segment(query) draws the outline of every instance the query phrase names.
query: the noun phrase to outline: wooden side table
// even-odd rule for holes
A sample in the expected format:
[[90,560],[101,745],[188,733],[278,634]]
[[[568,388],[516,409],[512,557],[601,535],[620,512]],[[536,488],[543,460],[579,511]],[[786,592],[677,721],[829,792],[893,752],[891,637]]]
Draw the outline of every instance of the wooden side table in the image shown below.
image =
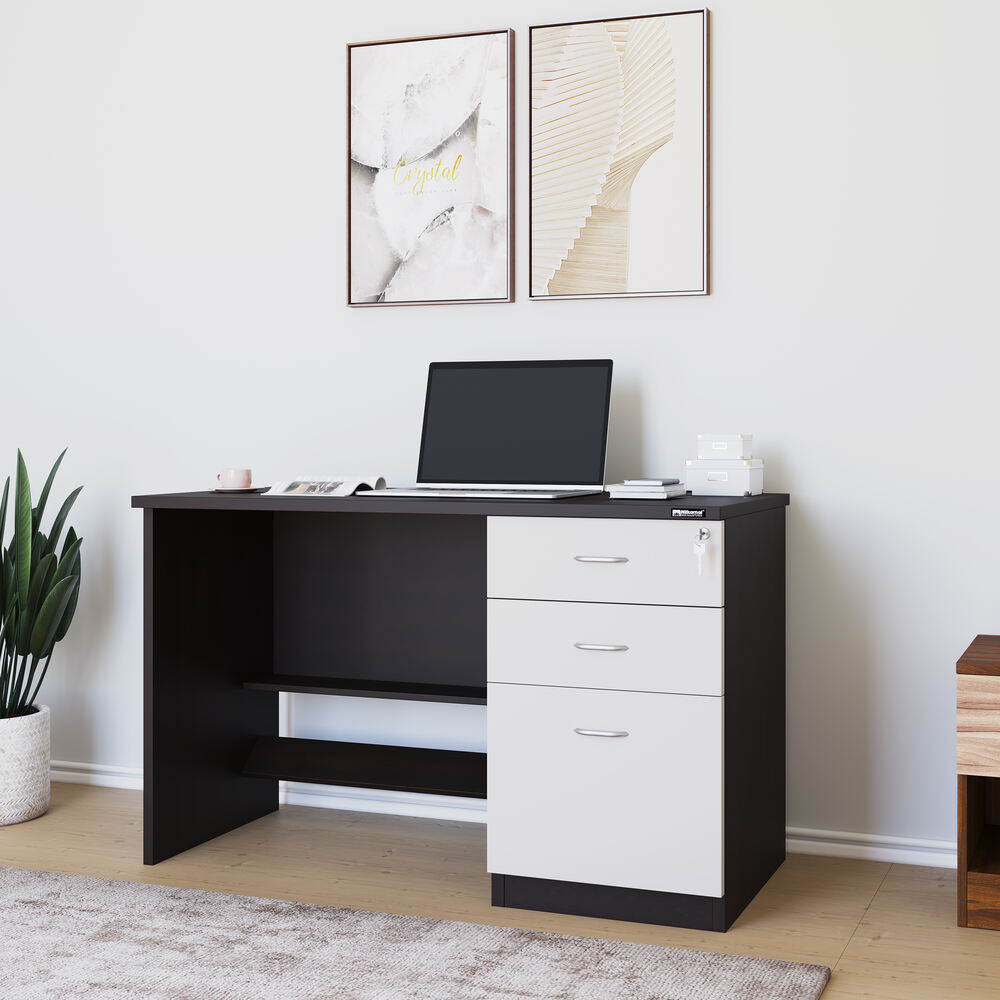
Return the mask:
[[1000,930],[1000,636],[979,635],[958,661],[956,690],[957,724],[956,754],[958,778],[958,925]]

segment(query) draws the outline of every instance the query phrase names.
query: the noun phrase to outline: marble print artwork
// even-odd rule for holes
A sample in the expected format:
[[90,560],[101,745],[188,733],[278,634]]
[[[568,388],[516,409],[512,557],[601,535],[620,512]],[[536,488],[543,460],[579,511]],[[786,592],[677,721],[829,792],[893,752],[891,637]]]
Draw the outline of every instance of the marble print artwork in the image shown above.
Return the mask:
[[350,304],[508,299],[509,295],[509,40],[507,32],[351,46],[350,51]]

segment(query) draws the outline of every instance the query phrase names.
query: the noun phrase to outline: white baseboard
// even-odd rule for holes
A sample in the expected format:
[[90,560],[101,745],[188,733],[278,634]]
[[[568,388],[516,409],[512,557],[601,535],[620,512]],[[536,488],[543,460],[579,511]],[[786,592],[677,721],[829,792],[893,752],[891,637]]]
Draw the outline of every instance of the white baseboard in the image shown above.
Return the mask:
[[52,760],[50,764],[51,781],[140,790],[143,786],[142,769],[120,766],[114,766],[66,761]]
[[840,831],[829,831],[790,827],[786,829],[786,850],[790,853],[799,853],[947,868],[957,868],[957,844],[952,842],[855,833]]
[[[486,800],[300,783],[280,782],[280,801],[285,804],[437,819],[485,823],[487,814]],[[957,864],[957,845],[953,842],[790,827],[786,831],[786,848],[787,852],[947,868],[955,868]],[[53,760],[51,764],[51,780],[130,789],[142,789],[142,769]]]

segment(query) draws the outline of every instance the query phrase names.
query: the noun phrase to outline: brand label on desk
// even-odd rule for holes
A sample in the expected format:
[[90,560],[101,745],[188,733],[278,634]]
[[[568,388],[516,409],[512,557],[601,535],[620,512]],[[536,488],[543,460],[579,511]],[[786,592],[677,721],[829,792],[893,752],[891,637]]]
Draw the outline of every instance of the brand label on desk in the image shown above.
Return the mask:
[[699,509],[683,508],[673,508],[670,515],[675,518],[704,518],[706,512],[704,508]]

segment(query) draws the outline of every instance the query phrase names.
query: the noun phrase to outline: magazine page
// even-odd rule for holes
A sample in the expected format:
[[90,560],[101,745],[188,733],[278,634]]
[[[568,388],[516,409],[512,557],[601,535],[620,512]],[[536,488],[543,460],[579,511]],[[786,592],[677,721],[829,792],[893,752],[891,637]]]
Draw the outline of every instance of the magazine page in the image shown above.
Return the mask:
[[266,495],[295,496],[311,496],[346,497],[356,493],[374,489],[384,489],[386,485],[385,477],[374,475],[332,475],[314,476],[302,475],[294,479],[276,483],[268,490]]

